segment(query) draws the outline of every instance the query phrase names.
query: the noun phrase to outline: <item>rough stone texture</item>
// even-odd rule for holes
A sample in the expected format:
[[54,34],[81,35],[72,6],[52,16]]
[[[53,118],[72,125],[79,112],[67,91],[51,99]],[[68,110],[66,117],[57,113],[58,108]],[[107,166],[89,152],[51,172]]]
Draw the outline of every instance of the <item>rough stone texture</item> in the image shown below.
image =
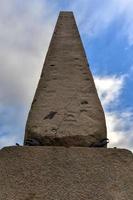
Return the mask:
[[35,96],[30,110],[26,128],[25,140],[31,138],[35,138],[40,141],[42,145],[59,145],[82,146],[88,146],[106,137],[106,129],[104,113],[99,100],[91,73],[88,67],[88,63],[79,34],[72,12],[61,12],[58,19],[57,23],[45,61],[41,76]]
[[67,199],[74,200],[133,200],[133,158],[132,153],[126,150],[110,149],[101,148],[103,149],[80,147],[73,147],[69,148],[61,147],[9,147],[0,151],[0,200],[69,200]]

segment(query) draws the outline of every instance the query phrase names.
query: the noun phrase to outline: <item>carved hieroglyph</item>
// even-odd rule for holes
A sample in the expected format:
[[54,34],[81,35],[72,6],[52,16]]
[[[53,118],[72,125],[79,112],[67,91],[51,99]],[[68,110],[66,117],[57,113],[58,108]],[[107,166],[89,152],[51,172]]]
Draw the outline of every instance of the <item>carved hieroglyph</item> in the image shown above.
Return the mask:
[[88,64],[84,49],[80,37],[73,14],[72,12],[61,12],[58,19],[50,45],[45,61],[40,79],[28,118],[26,127],[25,140],[34,138],[38,140],[41,145],[54,145],[83,146],[89,146],[106,137],[106,127],[104,114],[94,83]]

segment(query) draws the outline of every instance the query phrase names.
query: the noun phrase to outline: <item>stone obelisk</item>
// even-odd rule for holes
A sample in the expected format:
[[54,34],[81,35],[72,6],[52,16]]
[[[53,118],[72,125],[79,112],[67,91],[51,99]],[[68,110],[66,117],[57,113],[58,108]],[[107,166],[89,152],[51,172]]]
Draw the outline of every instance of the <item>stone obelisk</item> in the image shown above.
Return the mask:
[[52,145],[89,146],[93,143],[96,143],[100,140],[106,138],[106,129],[104,113],[100,102],[97,93],[91,72],[90,71],[87,59],[75,21],[74,17],[72,12],[61,12],[59,16],[44,64],[41,76],[37,89],[28,118],[26,129],[25,140],[35,138],[43,145]]
[[29,114],[26,127],[24,146],[16,146],[6,147],[0,150],[0,200],[133,200],[133,157],[130,151],[122,149],[97,148],[100,141],[106,140],[106,127],[104,113],[99,100],[83,47],[75,21],[72,12],[61,12],[54,32],[44,65],[41,76],[32,105]]

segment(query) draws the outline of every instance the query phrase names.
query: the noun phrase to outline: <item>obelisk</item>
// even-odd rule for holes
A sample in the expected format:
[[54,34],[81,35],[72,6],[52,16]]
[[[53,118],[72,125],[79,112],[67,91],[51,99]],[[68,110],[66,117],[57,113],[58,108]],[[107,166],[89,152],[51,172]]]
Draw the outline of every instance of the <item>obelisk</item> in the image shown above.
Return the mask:
[[73,14],[72,12],[61,12],[58,19],[50,45],[44,64],[40,79],[32,105],[29,114],[26,127],[25,141],[28,139],[37,139],[41,145],[52,145],[61,146],[65,145],[72,146],[89,146],[100,141],[106,137],[106,127],[104,113],[100,102],[97,93],[92,75],[90,71],[87,59]]
[[25,141],[23,146],[16,146],[6,147],[0,150],[0,200],[133,200],[133,157],[130,151],[123,149],[111,148],[99,148],[98,142],[106,138],[106,128],[104,114],[96,90],[77,28],[72,12],[61,12],[56,26],[46,58],[39,83],[37,89],[30,111],[27,122],[26,129]]

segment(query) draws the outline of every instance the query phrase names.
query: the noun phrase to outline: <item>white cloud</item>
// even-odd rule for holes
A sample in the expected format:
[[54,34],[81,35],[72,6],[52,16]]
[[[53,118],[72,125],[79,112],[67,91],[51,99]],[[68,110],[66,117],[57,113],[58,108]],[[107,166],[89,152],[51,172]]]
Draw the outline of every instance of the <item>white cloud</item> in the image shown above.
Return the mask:
[[[37,78],[39,75],[42,67],[44,56],[47,50],[53,28],[53,23],[55,19],[55,15],[50,15],[48,18],[48,10],[52,12],[45,2],[39,1],[27,1],[31,3],[24,3],[23,9],[18,7],[17,1],[10,1],[6,0],[1,5],[0,20],[0,40],[1,44],[0,48],[1,66],[0,82],[1,88],[1,93],[0,100],[5,104],[11,102],[18,103],[22,103],[23,101],[28,102],[31,98],[35,89],[37,82]],[[34,8],[37,7],[38,11]],[[14,9],[18,11],[14,12]],[[21,12],[18,14],[16,12]],[[25,93],[27,90],[27,94]],[[6,8],[5,3],[7,6]]]
[[121,97],[121,96],[126,79],[127,75],[124,75],[119,77],[117,76],[110,76],[100,77],[96,76],[95,78],[95,82],[98,92],[100,98],[105,112],[107,127],[108,137],[110,140],[109,148],[110,147],[128,148],[133,151],[133,146],[132,148],[133,140],[133,111],[128,108],[125,108],[125,110],[119,110],[116,105],[120,103]]
[[133,141],[133,112],[126,111],[124,112],[115,111],[111,112],[106,112],[106,118],[108,130],[108,136],[110,139],[110,147],[114,147],[115,146],[121,148],[128,148],[133,151],[133,145],[132,147]]
[[23,3],[19,0],[5,0],[1,2],[0,11],[0,78],[0,119],[1,117],[0,126],[0,147],[5,145],[14,144],[16,140],[21,142],[24,134],[24,129],[26,118],[35,90],[37,84],[44,60],[45,55],[48,48],[49,43],[53,30],[56,19],[56,14],[54,5],[49,5],[47,0],[31,0],[23,2]]
[[120,77],[114,76],[113,76],[95,77],[95,81],[99,94],[100,97],[103,105],[104,107],[108,107],[109,106],[113,103],[114,106],[114,102],[116,104],[119,99],[119,97],[122,91],[124,85],[124,81],[126,76],[125,75]]

